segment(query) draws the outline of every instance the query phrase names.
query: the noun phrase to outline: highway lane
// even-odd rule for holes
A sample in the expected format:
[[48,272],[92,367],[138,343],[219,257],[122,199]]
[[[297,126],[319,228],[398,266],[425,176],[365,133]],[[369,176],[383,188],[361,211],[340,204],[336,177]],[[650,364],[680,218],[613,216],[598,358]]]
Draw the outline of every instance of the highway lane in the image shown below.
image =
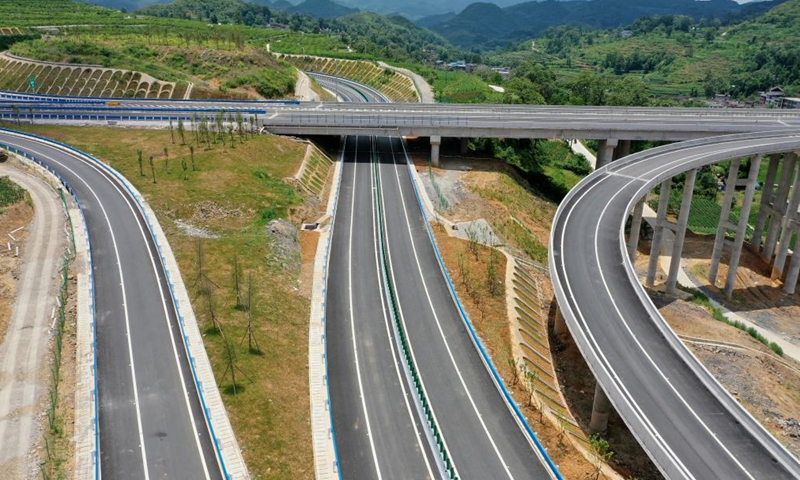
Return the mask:
[[407,165],[408,161],[401,138],[377,138],[381,186],[387,226],[387,241],[392,277],[400,306],[400,315],[406,326],[413,355],[434,413],[460,478],[491,479],[543,479],[551,477],[529,439],[515,420],[484,365],[460,316],[440,268],[426,230],[425,221],[416,199]]
[[158,478],[217,479],[222,477],[196,390],[165,276],[154,243],[134,202],[106,172],[67,151],[31,139],[0,132],[0,141],[27,152],[46,162],[72,185],[83,206],[92,247],[97,333],[97,352],[101,473],[103,477],[117,480]]
[[[343,140],[341,186],[332,235],[327,292],[326,330],[332,415],[342,477],[348,479],[438,479],[436,460],[415,409],[414,400],[401,363],[403,358],[392,324],[378,262],[377,223],[372,156],[374,138],[367,136],[350,136]],[[314,75],[321,84],[341,97],[362,101],[387,101],[379,92],[370,91],[355,83],[326,76]]]
[[392,479],[413,478],[418,479],[435,478],[435,462],[417,415],[403,371],[400,352],[392,327],[379,270],[375,202],[373,192],[372,137],[348,137],[344,144],[342,182],[330,255],[327,313],[327,333],[331,402],[341,468],[344,478],[360,479],[377,478]]
[[669,478],[722,479],[777,479],[800,478],[800,464],[733,399],[686,348],[663,319],[639,283],[626,252],[623,226],[635,202],[661,181],[677,173],[719,161],[761,153],[785,152],[800,149],[800,137],[791,132],[772,135],[743,135],[676,144],[627,157],[593,174],[576,187],[562,203],[554,221],[550,252],[551,274],[560,306],[578,346],[615,407],[662,472]]
[[312,77],[322,86],[328,90],[335,93],[343,102],[360,103],[388,103],[388,98],[379,91],[367,86],[345,78],[333,76],[317,72],[304,72]]

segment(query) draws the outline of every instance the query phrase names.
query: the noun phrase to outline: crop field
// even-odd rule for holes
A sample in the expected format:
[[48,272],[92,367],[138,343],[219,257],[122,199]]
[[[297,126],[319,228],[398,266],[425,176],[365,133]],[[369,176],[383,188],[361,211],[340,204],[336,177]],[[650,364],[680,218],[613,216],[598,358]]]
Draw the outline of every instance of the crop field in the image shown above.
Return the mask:
[[[0,54],[0,89],[54,95],[72,95],[96,97],[126,97],[167,99],[172,98],[182,98],[187,85],[160,81],[148,75],[131,71],[70,64],[57,64],[46,62],[41,62]],[[36,78],[36,90],[32,89],[29,83],[29,78]]]
[[380,68],[372,62],[348,60],[320,57],[284,55],[283,58],[301,70],[308,71],[315,71],[339,76],[361,82],[382,92],[395,102],[415,102],[419,100],[412,80],[408,77],[389,69]]

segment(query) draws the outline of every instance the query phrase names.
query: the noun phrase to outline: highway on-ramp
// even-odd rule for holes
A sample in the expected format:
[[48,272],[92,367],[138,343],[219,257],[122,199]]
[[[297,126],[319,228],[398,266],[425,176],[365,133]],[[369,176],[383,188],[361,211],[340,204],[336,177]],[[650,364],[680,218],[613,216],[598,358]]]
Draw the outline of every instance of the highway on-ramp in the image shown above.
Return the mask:
[[153,239],[136,204],[121,184],[106,171],[76,153],[39,139],[0,130],[0,142],[35,157],[56,171],[71,185],[83,208],[89,232],[95,288],[101,477],[114,480],[179,479],[220,479],[222,475],[198,396],[164,270]]
[[670,145],[627,157],[595,172],[574,188],[560,205],[553,224],[550,249],[550,270],[559,305],[575,341],[617,411],[665,476],[672,479],[779,479],[800,478],[800,463],[726,392],[668,326],[641,286],[628,257],[624,236],[625,221],[634,204],[660,182],[678,173],[719,161],[800,149],[800,135],[784,131],[772,134],[751,134],[707,139]]

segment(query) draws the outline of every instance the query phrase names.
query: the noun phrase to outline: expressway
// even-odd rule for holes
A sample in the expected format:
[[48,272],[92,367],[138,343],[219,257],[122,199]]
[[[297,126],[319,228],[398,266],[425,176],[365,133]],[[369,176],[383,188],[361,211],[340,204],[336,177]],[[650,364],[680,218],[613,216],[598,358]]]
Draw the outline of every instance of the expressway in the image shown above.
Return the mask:
[[107,479],[134,480],[165,478],[222,479],[221,470],[195,386],[170,290],[156,246],[138,206],[118,181],[108,172],[79,154],[31,136],[0,130],[0,143],[31,155],[54,170],[70,184],[82,206],[89,232],[95,289],[96,347],[98,379],[100,474]]
[[553,224],[550,247],[550,271],[559,306],[575,341],[609,399],[636,437],[665,476],[672,479],[779,479],[800,478],[800,463],[730,396],[683,344],[661,316],[638,280],[627,252],[624,235],[625,222],[635,203],[660,182],[676,174],[716,162],[759,154],[785,152],[800,149],[800,137],[793,130],[774,133],[727,136],[681,143],[654,149],[627,157],[598,170],[575,187],[560,205]]
[[[736,110],[710,109],[603,107],[425,104],[285,102],[176,101],[129,99],[114,100],[120,105],[98,104],[96,98],[84,104],[58,103],[53,98],[41,97],[47,101],[21,102],[0,100],[0,118],[14,120],[32,118],[37,121],[142,122],[163,122],[180,118],[190,122],[195,116],[214,116],[223,109],[228,113],[240,112],[247,116],[258,116],[258,124],[277,134],[305,135],[440,136],[444,137],[563,138],[636,140],[644,139],[677,141],[726,134],[768,131],[786,127],[800,127],[800,112],[788,110],[746,109]],[[351,87],[338,89],[340,97],[355,98]],[[323,84],[336,88],[336,82],[323,79]]]

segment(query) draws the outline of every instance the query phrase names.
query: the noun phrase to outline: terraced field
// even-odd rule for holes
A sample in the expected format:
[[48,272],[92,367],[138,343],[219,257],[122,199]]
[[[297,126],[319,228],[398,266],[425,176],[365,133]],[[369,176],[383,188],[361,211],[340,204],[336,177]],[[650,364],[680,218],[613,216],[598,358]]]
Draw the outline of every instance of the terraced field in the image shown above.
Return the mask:
[[419,98],[412,80],[408,77],[389,69],[380,68],[372,62],[337,59],[331,58],[281,54],[275,54],[279,57],[291,63],[300,70],[320,72],[339,76],[360,82],[376,89],[384,93],[394,102],[418,102]]
[[161,81],[142,73],[125,70],[105,68],[97,66],[44,62],[27,59],[3,53],[0,56],[0,89],[24,92],[34,92],[29,86],[29,77],[35,77],[37,86],[34,93],[57,95],[74,95],[96,97],[168,98],[183,98],[188,84]]

